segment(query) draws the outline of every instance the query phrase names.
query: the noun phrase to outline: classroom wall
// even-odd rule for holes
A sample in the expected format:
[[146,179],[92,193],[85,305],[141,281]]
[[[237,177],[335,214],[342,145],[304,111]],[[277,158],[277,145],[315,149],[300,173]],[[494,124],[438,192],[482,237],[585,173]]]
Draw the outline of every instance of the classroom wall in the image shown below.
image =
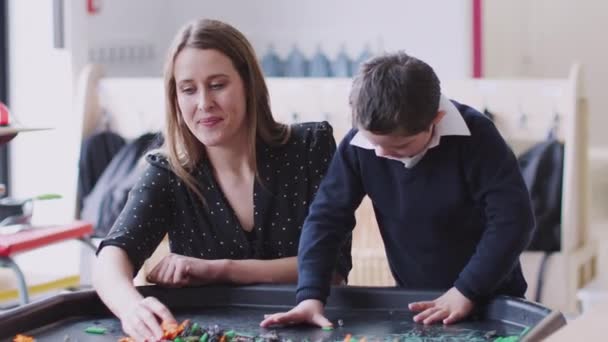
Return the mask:
[[[10,143],[11,155],[11,192],[15,197],[26,198],[46,193],[58,193],[64,196],[63,200],[35,203],[35,216],[45,222],[61,221],[73,216],[76,192],[77,168],[77,160],[79,152],[81,119],[73,115],[72,107],[73,93],[71,56],[68,50],[53,48],[52,23],[52,1],[42,1],[9,1],[9,83],[10,91],[9,105],[15,123],[26,127],[51,128],[45,131],[21,133]],[[33,2],[37,3],[37,11],[32,11]]]
[[[114,47],[132,46],[137,51],[142,51],[141,63],[129,66],[125,63],[112,63],[111,73],[135,75],[158,75],[160,71],[170,41],[180,26],[193,19],[205,17],[228,21],[246,34],[260,55],[272,44],[280,55],[286,56],[295,43],[305,54],[312,55],[319,46],[333,58],[343,46],[352,57],[357,56],[367,46],[374,51],[403,49],[426,60],[437,68],[440,75],[447,77],[464,77],[470,74],[471,67],[470,0],[445,1],[385,0],[372,1],[360,0],[349,1],[343,0],[325,1],[321,0],[293,1],[273,0],[253,1],[226,0],[219,2],[185,0],[178,2],[169,2],[161,0],[131,0],[127,1],[103,1],[97,14],[87,16],[87,34],[84,38],[92,56],[109,56],[108,50]],[[137,15],[136,25],[132,22]]]
[[81,137],[80,130],[82,119],[74,114],[74,84],[82,67],[91,61],[105,62],[109,74],[116,76],[160,76],[167,48],[173,35],[184,22],[201,17],[219,18],[234,24],[248,36],[258,50],[264,53],[269,44],[273,44],[281,55],[285,56],[295,43],[310,56],[319,45],[332,58],[343,45],[353,57],[368,45],[374,51],[404,49],[427,60],[445,77],[456,78],[468,76],[471,69],[470,4],[468,0],[449,1],[379,0],[374,2],[337,0],[328,2],[320,0],[298,1],[269,0],[261,2],[229,0],[219,2],[189,0],[174,2],[158,0],[98,1],[99,11],[88,13],[85,1],[64,1],[65,48],[53,48],[53,1],[10,0],[10,31],[11,109],[25,126],[52,127],[50,131],[22,134],[11,143],[12,193],[17,197],[27,197],[46,192],[57,192],[64,196],[63,200],[41,204],[35,211],[41,222],[64,221],[73,217],[76,191],[77,165]]
[[591,210],[592,221],[602,227],[608,234],[608,178],[604,177],[608,169],[608,134],[604,133],[608,125],[608,116],[603,114],[608,106],[608,98],[605,94],[605,86],[608,82],[608,68],[606,64],[608,57],[608,45],[602,35],[608,28],[606,17],[608,10],[608,2],[601,0],[570,1],[566,0],[513,0],[509,1],[483,1],[484,27],[484,60],[486,77],[565,77],[572,63],[579,62],[584,66],[584,79],[590,114],[589,132],[592,193]]
[[[9,66],[10,108],[15,123],[27,127],[52,128],[45,131],[21,133],[10,142],[11,160],[11,192],[14,197],[26,198],[46,193],[59,193],[64,199],[34,203],[34,224],[63,223],[73,219],[77,176],[77,160],[79,151],[81,119],[73,115],[72,106],[73,93],[71,56],[69,51],[53,48],[52,23],[52,1],[15,0],[9,2]],[[79,273],[80,243],[72,241],[56,244],[27,253],[19,254],[15,259],[24,273],[29,284],[39,284]],[[0,271],[0,284],[6,284],[7,279],[14,280],[14,274]]]
[[608,2],[597,0],[574,1],[564,0],[514,0],[508,1],[484,1],[485,60],[487,77],[517,77],[521,76],[540,77],[563,77],[572,63],[578,61],[585,66],[585,78],[591,113],[591,145],[596,146],[608,147],[608,136],[603,132],[608,123],[608,116],[602,114],[603,108],[608,107],[608,97],[604,96],[604,86],[608,80],[608,68],[606,64],[608,57],[608,46],[601,37],[608,27],[605,16],[608,11]]
[[[295,43],[309,56],[320,45],[332,57],[343,45],[353,56],[368,44],[373,51],[404,49],[429,61],[445,79],[467,77],[471,72],[470,0],[446,1],[435,0],[428,2],[384,0],[374,2],[337,0],[329,2],[314,0],[299,2],[272,0],[261,2],[224,1],[220,3],[186,0],[177,3],[157,0],[101,1],[98,13],[88,15],[85,1],[65,2],[65,49],[52,48],[52,3],[32,0],[13,0],[9,3],[11,32],[10,73],[11,109],[24,125],[56,128],[52,131],[22,134],[12,142],[12,191],[16,196],[25,197],[44,192],[62,192],[67,200],[40,206],[57,207],[49,210],[49,215],[63,218],[72,217],[75,192],[76,163],[80,138],[79,129],[81,122],[73,113],[73,83],[82,67],[90,60],[97,58],[116,61],[108,64],[110,72],[119,75],[159,75],[167,46],[174,33],[183,22],[196,17],[212,17],[232,22],[247,35],[262,54],[271,42],[284,57]],[[608,58],[608,46],[596,38],[606,25],[601,15],[608,12],[608,2],[587,0],[578,2],[564,0],[510,1],[484,1],[484,69],[486,77],[564,77],[573,61],[583,62],[591,116],[590,137],[593,166],[599,174],[608,164],[608,135],[604,134],[608,118],[601,113],[608,104],[608,97],[603,96],[603,86],[608,80],[608,69],[603,64]],[[608,183],[596,176],[595,198],[608,192]],[[605,214],[602,206],[596,207],[595,216]],[[121,55],[125,47],[130,54]]]

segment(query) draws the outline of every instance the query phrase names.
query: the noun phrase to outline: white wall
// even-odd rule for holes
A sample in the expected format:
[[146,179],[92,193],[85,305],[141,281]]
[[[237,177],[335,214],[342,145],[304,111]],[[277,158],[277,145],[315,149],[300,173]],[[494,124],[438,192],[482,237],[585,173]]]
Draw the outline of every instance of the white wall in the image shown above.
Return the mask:
[[588,98],[590,118],[589,128],[591,189],[592,195],[590,212],[592,224],[597,227],[599,234],[608,234],[608,179],[605,175],[608,171],[608,135],[605,131],[608,126],[608,117],[604,114],[608,106],[608,98],[605,94],[605,89],[608,82],[608,47],[604,34],[608,29],[608,1],[598,0],[573,1],[567,0],[527,0],[493,1],[484,1],[484,49],[485,77],[565,77],[572,63],[579,62],[583,64],[585,89]]
[[[9,5],[9,102],[11,111],[21,125],[29,127],[49,127],[53,130],[22,133],[10,142],[11,156],[11,192],[14,197],[25,198],[45,193],[59,193],[64,199],[35,203],[34,208],[34,224],[66,223],[73,219],[76,190],[77,170],[81,121],[72,114],[72,77],[71,56],[67,50],[53,49],[52,22],[52,1],[24,0],[10,0]],[[17,261],[29,280],[55,280],[59,277],[76,274],[79,266],[79,245],[73,242],[66,242],[19,255]]]
[[[124,76],[159,76],[167,48],[179,27],[189,20],[201,17],[217,18],[229,22],[245,33],[261,55],[271,42],[284,57],[295,42],[306,54],[311,55],[319,44],[332,58],[343,45],[354,58],[367,44],[374,52],[403,49],[433,65],[441,77],[456,78],[470,76],[471,70],[470,0],[445,1],[385,0],[286,1],[282,0],[248,1],[225,0],[218,2],[191,0],[176,2],[161,0],[112,0],[98,1],[101,7],[99,14],[87,14],[85,1],[64,1],[65,35],[65,49],[53,49],[52,1],[24,0],[9,0],[10,56],[10,108],[23,126],[54,128],[48,131],[21,134],[11,142],[11,191],[15,197],[29,197],[44,193],[59,193],[65,197],[61,200],[36,203],[33,220],[39,224],[68,222],[74,215],[82,119],[74,114],[74,82],[80,70],[88,61],[101,58],[114,61],[109,65],[110,74]],[[21,255],[18,261],[28,274],[50,271],[55,275],[69,275],[77,272],[79,251],[74,243],[65,243]],[[39,260],[47,261],[54,267],[40,266]]]
[[375,51],[403,49],[428,61],[442,77],[455,78],[469,76],[471,67],[470,0],[449,1],[381,0],[373,2],[362,0],[348,1],[344,0],[328,1],[319,0],[299,1],[267,0],[262,2],[227,0],[220,2],[189,0],[174,2],[159,0],[100,1],[100,11],[96,14],[87,14],[85,1],[65,1],[65,49],[53,49],[52,1],[10,0],[9,5],[10,35],[10,102],[12,111],[25,126],[50,127],[54,130],[19,135],[11,144],[12,193],[18,197],[26,197],[48,192],[63,194],[64,200],[39,204],[36,211],[38,219],[45,222],[66,220],[73,217],[77,179],[77,166],[82,118],[74,116],[74,81],[82,67],[92,59],[113,56],[109,68],[115,76],[160,75],[166,49],[179,27],[191,19],[202,17],[216,18],[230,22],[245,33],[262,54],[271,42],[285,56],[295,43],[307,54],[311,55],[319,44],[332,57],[343,45],[355,57],[367,44]]
[[100,13],[87,18],[88,43],[93,57],[97,57],[101,47],[106,55],[109,47],[133,45],[134,50],[149,50],[151,55],[140,58],[138,63],[113,63],[111,73],[130,75],[159,75],[169,43],[180,26],[190,20],[203,17],[220,19],[233,24],[249,38],[260,55],[265,52],[269,44],[273,44],[281,55],[285,56],[295,43],[310,57],[319,45],[331,58],[336,55],[341,46],[345,46],[351,56],[355,57],[368,45],[374,51],[403,49],[427,61],[436,68],[441,77],[454,78],[469,76],[471,72],[471,9],[469,0],[446,1],[384,0],[371,1],[363,0],[343,0],[325,1],[321,0],[293,1],[275,0],[255,1],[226,0],[219,2],[192,0],[170,2],[162,0],[131,0],[127,1],[102,1]]
[[[514,77],[529,76],[528,68],[530,55],[528,38],[530,34],[529,30],[528,7],[527,0],[514,0],[510,1],[483,1],[483,22],[482,26],[483,34],[483,73],[485,77]],[[559,77],[565,76],[562,72]]]
[[[9,1],[9,83],[10,109],[21,125],[29,127],[47,127],[53,130],[19,134],[11,143],[11,191],[15,197],[29,197],[50,192],[64,195],[64,200],[40,202],[35,205],[35,218],[45,222],[63,221],[73,218],[77,171],[77,158],[79,151],[79,139],[80,119],[72,116],[72,72],[70,55],[67,50],[53,49],[52,22],[52,1],[39,2],[34,0]],[[37,11],[32,11],[33,6],[37,7]]]
[[167,31],[167,27],[174,27],[174,20],[171,7],[176,6],[177,2],[160,0],[132,0],[126,1],[111,0],[107,1],[99,1],[100,7],[99,12],[95,14],[88,14],[84,9],[75,9],[73,14],[82,23],[73,30],[85,29],[85,33],[73,41],[72,51],[80,51],[81,55],[79,59],[75,60],[75,66],[78,70],[89,61],[109,61],[107,69],[109,75],[130,76],[157,76],[161,74],[164,60],[164,51],[168,45],[171,38]]
[[608,11],[608,2],[601,0],[572,1],[568,0],[513,0],[509,1],[484,1],[484,28],[485,76],[490,77],[563,77],[567,75],[570,65],[578,60],[584,65],[585,71],[586,90],[589,100],[591,117],[590,128],[590,143],[595,147],[608,147],[608,135],[604,133],[608,123],[608,116],[603,115],[604,108],[608,108],[608,98],[604,93],[605,85],[608,81],[608,68],[606,64],[608,57],[608,45],[603,35],[608,29],[607,15]]

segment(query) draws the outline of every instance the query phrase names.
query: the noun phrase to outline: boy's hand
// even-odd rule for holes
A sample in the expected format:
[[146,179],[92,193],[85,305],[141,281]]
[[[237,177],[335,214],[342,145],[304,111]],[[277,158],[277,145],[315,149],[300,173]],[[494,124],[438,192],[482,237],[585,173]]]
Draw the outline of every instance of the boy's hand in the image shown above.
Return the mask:
[[473,302],[467,298],[458,290],[454,287],[453,287],[438,298],[432,301],[417,302],[408,304],[410,311],[421,312],[414,317],[414,321],[418,323],[429,324],[440,321],[444,324],[449,324],[454,323],[466,317],[472,310],[474,306]]
[[320,300],[310,299],[301,302],[295,307],[288,312],[271,314],[272,315],[265,315],[265,319],[260,324],[261,327],[268,327],[272,325],[288,325],[302,323],[307,323],[319,326],[320,327],[329,327],[333,326],[331,322],[323,316],[324,312],[323,304]]

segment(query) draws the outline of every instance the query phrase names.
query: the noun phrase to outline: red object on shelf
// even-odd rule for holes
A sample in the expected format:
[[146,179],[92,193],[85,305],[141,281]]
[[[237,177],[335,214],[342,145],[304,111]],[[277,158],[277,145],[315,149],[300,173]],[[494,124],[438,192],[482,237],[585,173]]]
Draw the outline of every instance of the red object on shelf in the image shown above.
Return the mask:
[[94,15],[98,13],[99,12],[101,7],[100,2],[102,0],[87,0],[87,11],[89,15]]
[[17,253],[23,252],[45,246],[50,244],[67,240],[88,237],[93,233],[93,229],[92,224],[81,221],[76,221],[66,225],[34,227],[12,234],[0,235],[0,257],[8,257]]
[[9,110],[4,103],[0,102],[0,126],[8,126],[9,124]]

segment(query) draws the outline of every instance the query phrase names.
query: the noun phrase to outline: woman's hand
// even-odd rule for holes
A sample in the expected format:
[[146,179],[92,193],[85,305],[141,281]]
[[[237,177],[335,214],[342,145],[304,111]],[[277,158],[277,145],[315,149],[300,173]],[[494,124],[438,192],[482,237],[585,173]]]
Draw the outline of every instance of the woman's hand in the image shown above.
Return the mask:
[[160,322],[164,322],[174,324],[176,323],[175,319],[166,306],[153,297],[147,297],[135,303],[124,313],[119,316],[124,333],[131,337],[137,341],[157,341],[163,339],[163,332]]
[[180,287],[190,285],[200,285],[224,281],[223,277],[225,269],[226,260],[208,260],[184,256],[172,253],[162,259],[153,269],[146,278],[149,282],[164,286],[173,287]]

